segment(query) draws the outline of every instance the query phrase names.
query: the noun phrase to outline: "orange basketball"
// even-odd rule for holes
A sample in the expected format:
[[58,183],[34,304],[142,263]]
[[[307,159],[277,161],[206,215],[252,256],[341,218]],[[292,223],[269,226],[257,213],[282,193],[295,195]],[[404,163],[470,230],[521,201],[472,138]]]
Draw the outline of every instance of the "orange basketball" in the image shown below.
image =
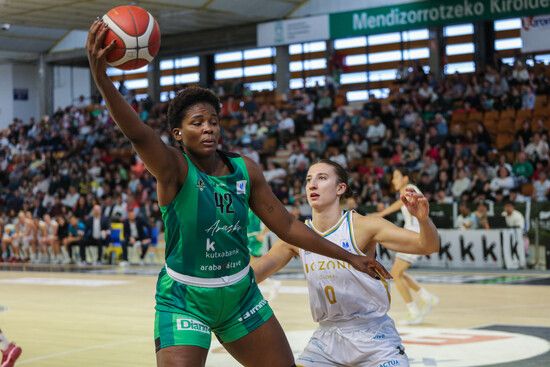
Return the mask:
[[110,66],[125,70],[130,70],[140,68],[151,62],[158,52],[160,47],[160,30],[157,22],[152,15],[141,7],[129,5],[114,7],[104,15],[102,19],[109,26],[109,30],[104,41],[104,46],[109,45],[114,39],[116,47],[107,54],[107,62]]

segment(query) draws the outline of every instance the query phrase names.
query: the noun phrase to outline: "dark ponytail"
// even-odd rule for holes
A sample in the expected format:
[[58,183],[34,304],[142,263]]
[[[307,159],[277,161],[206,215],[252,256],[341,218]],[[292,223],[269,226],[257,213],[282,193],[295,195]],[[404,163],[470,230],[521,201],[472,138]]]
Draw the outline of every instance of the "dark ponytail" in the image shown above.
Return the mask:
[[399,171],[403,177],[407,177],[408,178],[408,182],[409,184],[413,184],[413,179],[411,170],[405,166],[399,165],[401,166],[396,166],[394,169],[395,171]]
[[355,194],[351,188],[350,182],[349,175],[345,168],[338,163],[329,159],[319,159],[315,164],[323,163],[332,166],[338,178],[338,183],[342,183],[346,184],[346,190],[342,196],[341,196],[340,200],[346,199],[354,196]]

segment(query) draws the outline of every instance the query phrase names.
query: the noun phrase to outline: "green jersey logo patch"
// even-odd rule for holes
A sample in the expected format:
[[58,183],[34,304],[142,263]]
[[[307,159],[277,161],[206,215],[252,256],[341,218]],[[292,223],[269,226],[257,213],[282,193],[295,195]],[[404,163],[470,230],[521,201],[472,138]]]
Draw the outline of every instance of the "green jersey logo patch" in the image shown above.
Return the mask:
[[236,193],[242,195],[246,194],[246,188],[247,180],[240,180],[236,182]]
[[196,186],[201,192],[203,191],[205,187],[205,183],[204,182],[202,179],[199,179],[197,182]]

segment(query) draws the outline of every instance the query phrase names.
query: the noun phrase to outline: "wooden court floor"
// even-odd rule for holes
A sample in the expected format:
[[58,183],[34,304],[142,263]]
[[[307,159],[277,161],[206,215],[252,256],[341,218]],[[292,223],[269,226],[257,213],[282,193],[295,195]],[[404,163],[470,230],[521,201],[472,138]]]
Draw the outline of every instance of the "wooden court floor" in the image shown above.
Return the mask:
[[[0,307],[6,308],[0,314],[0,326],[10,338],[23,347],[23,353],[17,366],[63,367],[86,366],[155,366],[153,341],[154,293],[156,277],[139,275],[4,271],[0,271]],[[439,296],[441,301],[420,327],[408,327],[406,334],[414,336],[415,331],[437,329],[465,330],[492,325],[510,325],[530,327],[550,327],[550,286],[538,285],[472,284],[454,284],[446,282],[426,284],[427,288]],[[270,303],[289,337],[294,351],[298,355],[316,325],[312,322],[303,280],[282,280],[280,291]],[[207,366],[228,366],[239,365],[213,341],[213,349],[207,362]],[[397,321],[405,315],[405,306],[395,290],[390,315]],[[423,357],[410,365],[459,366],[438,357],[431,364]],[[429,272],[430,278],[456,276],[461,274]],[[457,333],[447,331],[447,336]],[[423,348],[429,343],[419,344]],[[539,347],[545,349],[542,341]],[[426,273],[414,272],[421,276]],[[478,362],[472,361],[472,367]]]

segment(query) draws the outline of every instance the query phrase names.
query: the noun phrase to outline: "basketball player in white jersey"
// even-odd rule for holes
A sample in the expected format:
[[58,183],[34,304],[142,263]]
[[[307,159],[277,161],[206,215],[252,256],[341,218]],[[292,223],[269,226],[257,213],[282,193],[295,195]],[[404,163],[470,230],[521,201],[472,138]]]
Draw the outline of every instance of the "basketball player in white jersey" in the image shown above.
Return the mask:
[[58,224],[49,214],[45,214],[42,221],[39,222],[38,240],[39,244],[42,249],[46,249],[45,259],[42,261],[47,262],[48,257],[47,253],[50,252],[50,262],[55,263],[61,263],[63,259],[61,253],[60,246],[57,234],[58,228]]
[[[270,251],[253,265],[258,283],[283,267],[297,254],[301,257],[308,286],[311,310],[314,320],[320,324],[297,362],[297,366],[409,366],[408,360],[393,321],[387,314],[390,304],[389,287],[384,279],[389,274],[380,274],[380,279],[375,279],[358,272],[343,262],[302,250],[279,240]],[[439,240],[436,228],[428,217],[429,208],[426,198],[412,190],[406,192],[402,199],[412,214],[419,218],[420,232],[416,233],[398,227],[382,218],[371,216],[363,216],[353,211],[342,211],[341,204],[343,199],[351,194],[346,171],[338,164],[329,160],[321,160],[309,168],[306,180],[306,191],[308,202],[312,208],[312,220],[306,223],[309,227],[349,252],[361,255],[374,256],[376,241],[393,250],[422,254],[428,254],[439,250]]]
[[[391,272],[397,289],[406,304],[408,311],[408,317],[401,323],[409,325],[420,324],[425,316],[431,309],[431,307],[437,305],[439,301],[438,297],[430,293],[416,282],[413,277],[406,273],[406,270],[420,258],[420,255],[397,252]],[[400,210],[404,218],[404,228],[416,232],[420,232],[420,227],[417,218],[415,218],[404,204],[402,200],[397,200],[387,208],[372,215],[383,217]],[[420,189],[410,183],[409,172],[404,168],[397,168],[393,171],[392,180],[392,184],[395,190],[402,196],[406,193],[406,190],[411,189],[420,194]],[[412,297],[411,290],[417,293],[421,303],[417,304]]]
[[16,261],[20,261],[26,259],[26,254],[28,250],[28,243],[25,237],[27,230],[27,222],[24,211],[19,211],[17,219],[14,223],[15,227],[15,233],[14,240],[12,246],[12,254]]

